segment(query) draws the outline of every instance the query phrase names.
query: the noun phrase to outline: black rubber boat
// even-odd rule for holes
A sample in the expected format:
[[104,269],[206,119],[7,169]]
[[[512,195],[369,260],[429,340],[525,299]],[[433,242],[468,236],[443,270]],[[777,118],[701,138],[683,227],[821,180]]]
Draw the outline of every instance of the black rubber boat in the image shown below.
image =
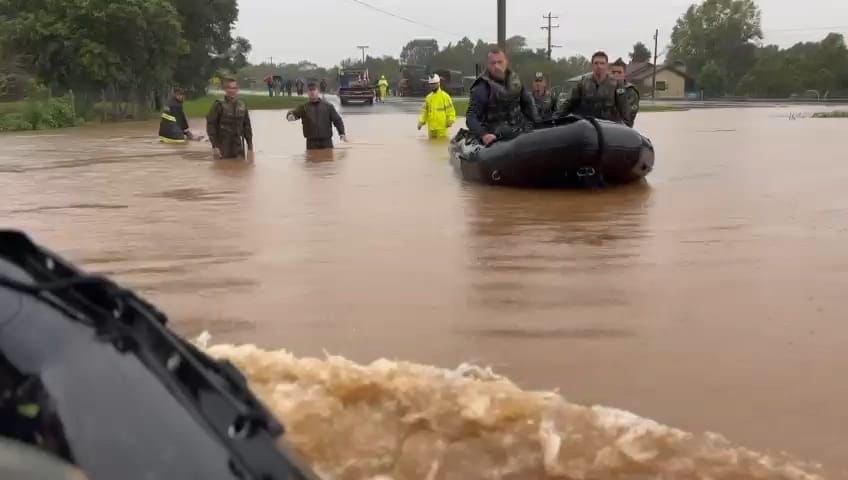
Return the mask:
[[[194,479],[215,480],[315,480],[319,478],[285,442],[283,426],[252,393],[240,371],[229,362],[215,360],[170,330],[165,316],[141,298],[105,278],[84,273],[45,248],[37,246],[22,232],[0,230],[0,440],[0,478],[70,478],[49,474],[61,470],[58,461],[77,467],[90,480]],[[36,454],[27,474],[19,453],[24,448],[49,453],[56,462],[40,461]]]
[[506,135],[486,148],[467,129],[461,129],[451,141],[449,147],[451,163],[465,180],[484,184],[535,187],[577,187],[590,185],[621,184],[634,182],[643,178],[652,171],[654,163],[654,149],[651,141],[635,130],[624,125],[607,121],[570,115],[536,125],[534,130],[508,139]]

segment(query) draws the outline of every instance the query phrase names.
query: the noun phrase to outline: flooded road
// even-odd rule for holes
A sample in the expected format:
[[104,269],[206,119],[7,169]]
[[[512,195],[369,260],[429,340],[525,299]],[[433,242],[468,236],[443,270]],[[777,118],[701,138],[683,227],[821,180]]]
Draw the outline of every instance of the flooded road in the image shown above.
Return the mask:
[[208,144],[165,146],[155,142],[155,124],[133,124],[0,137],[0,182],[3,186],[2,226],[25,229],[42,243],[93,270],[113,275],[161,306],[180,332],[193,336],[208,329],[215,341],[287,350],[299,356],[322,356],[324,351],[366,364],[382,357],[452,368],[463,362],[488,365],[526,389],[558,389],[571,403],[614,406],[690,432],[718,431],[737,445],[823,462],[834,479],[848,469],[844,419],[848,393],[844,286],[848,265],[848,208],[845,121],[787,117],[805,107],[698,111],[640,115],[637,126],[656,145],[657,163],[647,183],[601,192],[544,192],[463,185],[448,166],[447,143],[428,143],[411,113],[361,114],[367,107],[342,110],[351,142],[331,152],[305,153],[299,124],[286,123],[280,112],[252,112],[257,152],[254,164],[209,161]]

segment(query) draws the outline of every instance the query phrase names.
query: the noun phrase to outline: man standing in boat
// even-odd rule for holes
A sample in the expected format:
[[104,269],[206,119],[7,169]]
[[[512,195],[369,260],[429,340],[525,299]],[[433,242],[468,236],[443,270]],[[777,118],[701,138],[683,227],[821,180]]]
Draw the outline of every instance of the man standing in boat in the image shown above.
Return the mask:
[[517,74],[508,68],[508,60],[504,51],[498,47],[493,47],[487,55],[487,69],[474,83],[471,88],[470,101],[466,117],[466,123],[469,130],[487,146],[499,139],[511,138],[525,131],[532,129],[533,123],[539,120],[531,92],[525,88]]
[[550,120],[557,108],[557,100],[547,88],[546,80],[542,72],[537,72],[534,80],[533,97],[537,112],[541,120]]
[[592,60],[592,75],[583,78],[573,89],[564,113],[568,114],[573,113],[584,116],[624,123],[630,119],[630,109],[628,104],[624,87],[617,84],[616,80],[609,75],[608,68],[608,55],[602,51],[594,53]]
[[626,80],[626,63],[620,58],[610,66],[610,72],[613,78],[618,82],[618,86],[625,88],[625,94],[630,111],[630,116],[624,120],[628,126],[633,127],[637,115],[639,111],[640,95],[638,89],[632,84]]

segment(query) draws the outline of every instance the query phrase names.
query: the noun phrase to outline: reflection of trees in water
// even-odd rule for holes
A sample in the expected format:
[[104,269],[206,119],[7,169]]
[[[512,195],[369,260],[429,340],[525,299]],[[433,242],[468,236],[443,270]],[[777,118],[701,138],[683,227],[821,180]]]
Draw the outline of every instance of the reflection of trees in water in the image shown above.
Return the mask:
[[[573,326],[559,323],[570,321],[561,313],[573,309],[626,307],[629,303],[627,290],[616,286],[608,272],[631,264],[640,253],[642,239],[647,236],[644,224],[650,209],[651,188],[645,183],[595,192],[526,190],[490,187],[470,187],[467,199],[468,204],[471,294],[470,302],[494,315],[475,334],[484,334],[491,329],[540,330],[537,334],[556,336],[561,331],[569,335]],[[619,337],[626,336],[626,332],[601,327],[592,331]],[[509,319],[508,325],[500,324],[494,319],[501,315]],[[543,322],[534,327],[522,324],[517,315],[532,323]],[[551,316],[558,320],[551,324]],[[582,332],[586,325],[577,328]]]

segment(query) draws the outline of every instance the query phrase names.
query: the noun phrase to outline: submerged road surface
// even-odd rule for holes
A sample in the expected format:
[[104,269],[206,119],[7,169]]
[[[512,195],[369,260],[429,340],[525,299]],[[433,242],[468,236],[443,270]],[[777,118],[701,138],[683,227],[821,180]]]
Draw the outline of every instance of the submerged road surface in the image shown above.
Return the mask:
[[656,145],[657,165],[646,184],[593,193],[512,190],[465,185],[449,169],[446,143],[430,143],[415,129],[418,104],[397,101],[372,107],[346,107],[342,110],[351,142],[331,152],[305,153],[299,124],[286,123],[281,112],[252,112],[257,152],[254,164],[210,160],[208,145],[168,146],[156,143],[156,124],[130,124],[3,136],[0,152],[1,215],[3,226],[25,229],[53,250],[137,288],[166,311],[180,331],[193,335],[207,329],[219,340],[288,349],[299,355],[320,355],[323,350],[362,362],[384,357],[448,366],[469,361],[494,367],[527,388],[558,389],[572,402],[616,406],[692,432],[714,431],[755,450],[786,451],[806,459],[823,461],[835,473],[848,468],[845,409],[848,404],[846,276],[848,272],[848,164],[845,160],[845,120],[788,119],[803,108],[715,110],[640,115],[637,125]]

